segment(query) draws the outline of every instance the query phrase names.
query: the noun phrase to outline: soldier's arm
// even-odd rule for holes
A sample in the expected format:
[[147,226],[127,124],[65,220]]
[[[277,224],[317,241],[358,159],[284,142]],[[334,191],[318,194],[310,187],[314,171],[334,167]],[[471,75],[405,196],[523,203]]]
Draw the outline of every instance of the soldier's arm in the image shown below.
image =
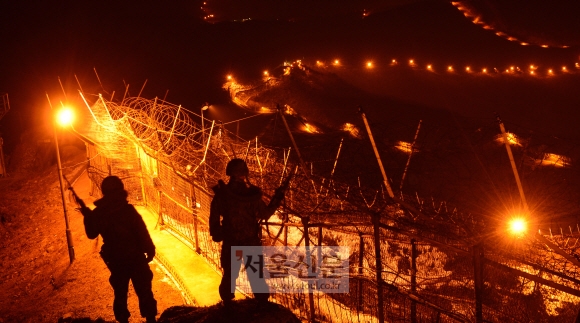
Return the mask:
[[219,194],[216,194],[212,200],[210,205],[210,209],[209,224],[210,234],[214,242],[219,242],[223,240],[223,233],[221,223],[221,217],[222,213],[221,208],[221,198]]
[[155,255],[155,246],[152,240],[145,223],[141,216],[135,208],[131,204],[131,212],[133,213],[134,221],[134,229],[137,235],[138,240],[141,251],[147,254],[147,258],[150,262]]
[[83,222],[84,222],[85,232],[89,239],[93,239],[97,238],[100,233],[100,222],[96,211],[88,209],[90,208],[86,208],[81,210],[84,217]]

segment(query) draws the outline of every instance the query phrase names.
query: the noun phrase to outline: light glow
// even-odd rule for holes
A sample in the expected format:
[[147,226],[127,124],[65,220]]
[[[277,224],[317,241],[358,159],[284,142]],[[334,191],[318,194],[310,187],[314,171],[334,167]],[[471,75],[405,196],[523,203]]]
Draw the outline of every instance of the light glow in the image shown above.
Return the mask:
[[56,117],[58,124],[64,127],[69,125],[73,122],[74,118],[74,115],[73,110],[67,107],[64,107],[58,111]]
[[516,235],[520,235],[524,234],[527,230],[527,223],[525,219],[520,217],[514,217],[516,218],[512,218],[509,222],[509,229],[512,234]]

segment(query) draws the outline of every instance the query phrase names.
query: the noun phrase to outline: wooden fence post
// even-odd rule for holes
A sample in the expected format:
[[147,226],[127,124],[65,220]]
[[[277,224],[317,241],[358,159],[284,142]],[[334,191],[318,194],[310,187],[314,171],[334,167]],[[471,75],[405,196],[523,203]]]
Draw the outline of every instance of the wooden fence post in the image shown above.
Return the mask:
[[474,280],[475,298],[475,319],[476,323],[482,323],[483,319],[482,306],[484,281],[483,277],[484,263],[484,250],[483,245],[480,243],[473,247]]
[[[304,238],[306,250],[306,260],[308,267],[309,271],[312,265],[310,250],[309,248],[310,246],[310,242],[308,229],[309,219],[308,217],[303,217],[302,222],[304,226]],[[315,322],[315,312],[313,295],[312,290],[310,283],[308,283],[308,298],[310,310],[310,322]]]
[[198,254],[201,254],[201,249],[199,245],[198,230],[198,213],[196,209],[196,202],[194,202],[194,197],[195,195],[193,186],[190,182],[189,184],[190,192],[190,200],[192,201],[191,205],[193,212],[192,211],[194,226],[194,231],[195,249]]
[[378,312],[378,317],[379,323],[385,323],[384,314],[384,300],[383,293],[382,266],[382,262],[380,246],[381,245],[380,238],[380,214],[373,214],[374,234],[375,253],[376,263],[376,274],[377,290]]
[[363,274],[363,270],[364,250],[364,241],[362,233],[359,233],[359,254],[358,273],[359,277],[358,278],[358,285],[357,283],[358,294],[357,311],[362,313],[363,307],[362,309],[363,299],[363,290],[362,292],[363,284],[362,278]]
[[[416,294],[416,276],[417,268],[416,264],[417,252],[417,247],[415,239],[411,239],[411,283],[410,281],[411,287],[411,292],[412,294]],[[412,323],[416,323],[417,322],[417,318],[416,303],[414,300],[411,300],[411,321]]]

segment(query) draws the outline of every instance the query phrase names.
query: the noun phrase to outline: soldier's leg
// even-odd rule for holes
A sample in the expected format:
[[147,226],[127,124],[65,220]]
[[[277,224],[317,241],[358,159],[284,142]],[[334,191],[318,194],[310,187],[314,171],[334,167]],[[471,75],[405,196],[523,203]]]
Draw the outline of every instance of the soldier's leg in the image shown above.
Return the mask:
[[269,287],[265,279],[263,269],[263,264],[259,265],[259,264],[255,262],[250,264],[246,264],[246,273],[255,299],[259,301],[267,301],[270,295],[269,292]]
[[157,315],[157,304],[152,291],[152,284],[153,274],[148,263],[144,262],[135,265],[131,278],[132,283],[139,300],[140,313],[142,317],[153,318]]
[[120,322],[128,322],[128,318],[130,317],[130,312],[128,311],[127,304],[128,287],[129,285],[130,275],[124,266],[120,265],[108,264],[111,274],[109,281],[114,291],[113,309],[116,320]]
[[223,245],[221,254],[220,258],[221,266],[223,270],[223,274],[221,282],[219,286],[219,293],[222,300],[226,302],[233,300],[235,296],[234,292],[232,292],[235,288],[236,280],[239,274],[239,270],[232,270],[231,265],[230,246]]

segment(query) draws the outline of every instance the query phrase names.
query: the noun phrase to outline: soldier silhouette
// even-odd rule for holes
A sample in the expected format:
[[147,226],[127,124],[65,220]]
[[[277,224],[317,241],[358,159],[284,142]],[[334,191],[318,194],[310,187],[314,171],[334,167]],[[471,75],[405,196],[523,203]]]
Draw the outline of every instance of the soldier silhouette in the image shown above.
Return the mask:
[[[226,174],[231,178],[226,185],[221,179],[213,189],[215,194],[211,202],[210,215],[210,234],[215,242],[223,242],[220,258],[223,274],[219,289],[220,296],[226,306],[230,305],[234,298],[235,283],[239,273],[239,269],[232,269],[231,246],[261,246],[261,230],[260,221],[268,219],[280,205],[284,197],[285,187],[279,187],[268,205],[263,201],[263,194],[259,187],[249,184],[248,178],[249,172],[246,162],[237,158],[231,160],[226,167]],[[248,275],[255,299],[262,303],[266,303],[269,297],[269,293],[257,292],[269,289],[264,279],[258,279],[253,275]]]
[[94,239],[101,235],[103,243],[100,254],[111,273],[109,281],[114,291],[113,309],[116,320],[122,323],[127,322],[130,316],[127,306],[129,281],[132,281],[136,293],[139,299],[139,306],[141,315],[146,318],[147,323],[156,322],[157,304],[152,291],[152,284],[153,274],[149,266],[155,255],[155,247],[144,222],[141,216],[127,200],[128,195],[124,188],[123,182],[117,176],[108,176],[102,182],[101,188],[103,197],[94,202],[96,208],[92,210],[82,204],[80,210],[83,215],[86,234],[89,239]]

